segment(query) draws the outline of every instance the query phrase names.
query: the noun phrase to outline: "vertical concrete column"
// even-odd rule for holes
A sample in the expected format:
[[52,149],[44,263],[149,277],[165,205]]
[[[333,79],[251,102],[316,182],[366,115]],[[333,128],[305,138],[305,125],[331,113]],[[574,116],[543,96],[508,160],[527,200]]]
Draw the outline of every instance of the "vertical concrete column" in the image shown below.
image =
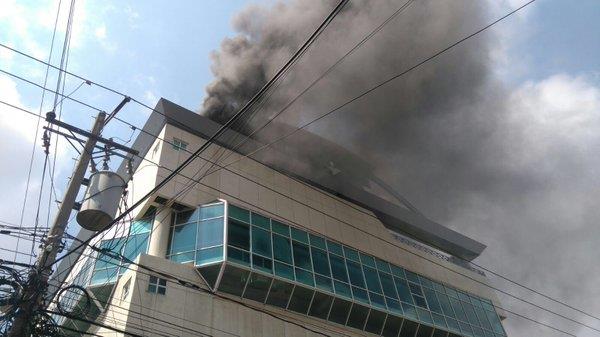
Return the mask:
[[163,209],[156,215],[153,221],[152,231],[151,233],[148,251],[148,254],[151,255],[165,258],[168,250],[169,231],[170,231],[171,220],[173,213],[171,209]]

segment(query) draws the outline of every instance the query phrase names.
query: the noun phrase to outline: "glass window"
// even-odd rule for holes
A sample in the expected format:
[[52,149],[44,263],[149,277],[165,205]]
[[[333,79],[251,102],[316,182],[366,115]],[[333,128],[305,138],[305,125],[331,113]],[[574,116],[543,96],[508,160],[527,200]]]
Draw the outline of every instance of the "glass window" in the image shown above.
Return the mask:
[[224,204],[220,203],[218,204],[209,205],[205,206],[201,206],[199,214],[200,214],[199,219],[201,220],[214,218],[223,216],[224,212]]
[[487,311],[486,309],[486,313],[489,323],[492,325],[493,331],[499,334],[505,335],[502,325],[499,319],[497,314],[495,312]]
[[365,284],[363,276],[362,271],[359,264],[346,260],[349,275],[351,284],[362,288],[365,288]]
[[384,313],[376,310],[371,310],[364,329],[365,331],[373,333],[377,335],[381,333],[387,314]]
[[445,320],[443,315],[432,313],[434,324],[435,325],[446,328],[446,325]]
[[367,291],[363,289],[356,287],[353,286],[352,288],[352,292],[355,300],[368,304],[370,303],[369,300]]
[[309,235],[310,241],[310,245],[325,250],[327,249],[326,244],[324,239],[318,236],[311,234]]
[[446,317],[446,321],[450,330],[456,332],[460,332],[460,326],[458,325],[458,321],[454,319]]
[[308,238],[308,233],[304,231],[291,227],[291,236],[293,240],[299,241],[307,244],[309,243]]
[[248,223],[250,222],[250,213],[249,211],[230,204],[229,203],[228,208],[229,217]]
[[196,265],[203,265],[215,262],[222,261],[223,257],[223,249],[222,245],[217,247],[207,249],[199,250],[196,252]]
[[252,254],[252,264],[253,268],[260,270],[267,273],[272,273],[272,260],[268,258],[254,254]]
[[401,315],[403,314],[402,308],[400,302],[396,300],[391,299],[387,297],[385,298],[388,309],[394,313]]
[[457,318],[462,321],[466,322],[467,321],[466,314],[465,314],[460,302],[460,301],[454,298],[450,298],[450,301],[456,315],[456,319]]
[[219,286],[219,290],[236,296],[242,296],[243,291],[250,272],[242,269],[231,267],[233,266],[226,266],[226,268],[220,283]]
[[147,233],[151,231],[154,218],[150,217],[152,218],[147,218],[136,220],[131,223],[130,230],[130,235],[136,234]]
[[376,268],[375,261],[375,259],[371,256],[361,253],[360,254],[360,259],[363,265],[370,266],[368,267]]
[[483,309],[479,307],[475,307],[475,310],[480,322],[482,327],[489,330],[492,330],[492,328],[489,322],[485,313],[484,309]]
[[421,308],[417,308],[417,312],[420,320],[426,323],[433,324],[433,320],[430,312]]
[[266,301],[267,304],[275,306],[282,308],[286,308],[294,287],[292,284],[282,281],[274,279],[270,289],[268,297]]
[[193,251],[191,252],[178,254],[176,255],[171,255],[170,258],[173,261],[178,263],[182,263],[193,262],[195,259],[195,252]]
[[333,297],[332,296],[317,292],[315,292],[313,300],[308,314],[311,316],[323,319],[327,319],[328,314],[333,301]]
[[345,257],[356,262],[360,262],[359,256],[357,251],[348,247],[344,246],[343,248]]
[[200,221],[198,227],[197,248],[206,248],[224,244],[223,243],[223,218],[217,218],[215,219]]
[[427,305],[425,298],[420,296],[416,295],[413,294],[413,298],[416,305],[423,308],[427,309],[428,308]]
[[358,329],[362,330],[364,326],[370,310],[366,307],[355,303],[352,307],[347,323],[348,326]]
[[378,270],[388,273],[391,273],[390,264],[378,258],[376,258],[376,265]]
[[325,276],[329,276],[331,275],[329,267],[328,258],[327,254],[325,251],[312,247],[311,248],[312,260],[314,268],[314,272]]
[[174,150],[179,151],[185,151],[188,145],[186,142],[177,138],[173,138],[172,147]]
[[250,249],[250,240],[249,225],[236,221],[229,220],[228,227],[228,244],[249,251]]
[[271,236],[268,232],[257,227],[252,226],[252,253],[259,254],[266,257],[272,257],[271,249]]
[[383,291],[385,296],[390,297],[396,299],[398,298],[392,276],[388,274],[384,273],[379,273],[379,275]]
[[314,286],[313,273],[307,271],[302,269],[296,268],[295,269],[296,280],[301,283],[311,286]]
[[173,229],[171,243],[171,247],[170,254],[174,254],[182,252],[191,251],[195,249],[196,241],[197,226],[196,223],[191,223],[191,224],[176,226]]
[[421,324],[415,337],[429,337],[432,335],[434,328],[426,325],[425,325]]
[[450,301],[447,295],[439,293],[436,294],[438,298],[444,314],[450,317],[455,318],[455,316],[454,312],[450,303]]
[[419,284],[420,280],[419,281],[419,276],[416,274],[407,270],[405,270],[406,277],[408,280],[409,281]]
[[140,253],[146,253],[148,244],[149,236],[150,233],[144,233],[142,234],[130,235],[127,239],[125,244],[123,248],[123,255],[125,259],[123,265],[129,265],[129,261],[134,261]]
[[403,310],[405,316],[410,318],[417,319],[417,315],[415,306],[402,302],[401,303]]
[[346,321],[352,305],[352,303],[341,299],[335,298],[329,314],[328,320],[340,324],[345,325]]
[[272,279],[257,273],[252,273],[247,283],[243,296],[245,298],[263,303],[265,300],[269,289],[271,284]]
[[291,243],[289,239],[285,237],[278,235],[274,234],[272,235],[273,241],[273,249],[274,257],[276,260],[291,264],[293,263],[292,258],[291,247]]
[[248,252],[229,246],[228,245],[227,254],[228,260],[234,263],[237,263],[243,265],[250,266],[250,255]]
[[304,288],[297,285],[294,289],[293,293],[288,306],[289,310],[300,313],[305,314],[307,313],[313,297],[314,291],[309,289]]
[[380,294],[382,293],[381,286],[379,282],[378,275],[377,271],[375,269],[364,266],[363,267],[364,273],[366,281],[367,287],[369,290]]
[[352,299],[352,295],[350,287],[348,284],[337,281],[334,280],[335,293],[341,296]]
[[316,287],[323,290],[328,291],[332,293],[334,292],[333,288],[332,281],[331,279],[317,274],[315,274],[315,279]]
[[428,279],[421,276],[420,279],[422,287],[433,288],[433,283]]
[[388,315],[383,329],[382,334],[385,337],[397,337],[398,335],[403,322],[403,319],[392,315]]
[[272,231],[276,233],[282,235],[286,237],[290,237],[290,231],[289,226],[283,224],[277,221],[273,220],[272,221]]
[[166,294],[166,288],[167,280],[165,279],[160,278],[150,275],[149,280],[147,291],[153,293],[164,295]]
[[443,285],[438,283],[434,281],[432,281],[434,289],[438,292],[443,293],[445,293],[444,287]]
[[384,298],[382,295],[373,293],[374,292],[369,292],[369,294],[370,300],[372,305],[378,307],[382,309],[386,309],[386,306]]
[[333,278],[340,281],[347,283],[349,282],[345,263],[343,258],[332,254],[331,255],[330,253],[329,258],[331,265],[331,269]]
[[396,286],[397,291],[399,295],[399,299],[404,302],[412,304],[414,303],[407,283],[404,279],[395,278],[394,279]]
[[327,243],[328,251],[335,254],[342,256],[343,256],[343,250],[341,245],[339,244],[328,240]]
[[292,266],[282,263],[276,261],[275,264],[275,275],[291,280],[295,280],[294,275],[294,271]]
[[406,320],[405,319],[399,336],[400,337],[414,337],[417,331],[418,325],[418,323],[412,321]]
[[267,230],[271,229],[270,223],[270,219],[255,213],[251,213],[251,218],[252,224],[263,228]]
[[474,308],[472,304],[463,302],[462,304],[468,320],[472,325],[479,326],[481,325],[478,320],[477,316],[476,316]]
[[391,265],[392,274],[396,277],[402,278],[402,279],[406,278],[404,271],[404,269],[400,267],[393,265]]
[[435,291],[427,288],[423,288],[427,302],[431,311],[442,314],[442,310],[439,301],[438,301],[436,296]]
[[309,246],[297,242],[293,242],[293,248],[294,266],[302,268],[308,270],[312,270],[311,261],[309,250]]
[[187,210],[189,211],[184,211],[176,213],[176,217],[175,224],[181,224],[190,222],[194,222],[198,220],[197,215],[198,215],[195,210]]

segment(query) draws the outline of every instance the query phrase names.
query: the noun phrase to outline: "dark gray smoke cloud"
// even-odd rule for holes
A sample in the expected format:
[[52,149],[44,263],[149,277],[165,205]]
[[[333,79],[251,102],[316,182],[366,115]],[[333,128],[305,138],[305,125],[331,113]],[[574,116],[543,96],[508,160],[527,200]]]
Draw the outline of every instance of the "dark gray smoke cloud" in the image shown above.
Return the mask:
[[[600,91],[586,79],[561,75],[509,89],[494,75],[498,63],[493,56],[502,43],[493,30],[483,34],[317,123],[310,130],[360,155],[375,168],[377,175],[393,186],[429,217],[484,242],[489,247],[478,261],[516,280],[591,312],[599,312],[600,276],[598,238],[600,234],[598,201],[600,197],[597,150],[600,146]],[[303,124],[357,95],[383,79],[401,71],[484,25],[493,15],[484,1],[432,1],[417,1],[299,100],[276,121],[292,126]],[[271,77],[335,5],[334,1],[297,1],[265,6],[250,6],[234,19],[233,24],[239,35],[224,41],[221,49],[213,54],[215,81],[209,86],[201,112],[223,123]],[[404,2],[403,1],[353,1],[332,24],[252,120],[243,128],[252,129],[270,117]],[[506,307],[584,336],[586,330],[503,297]],[[509,332],[516,336],[561,336],[534,324],[514,318],[508,321]],[[287,142],[299,158],[319,150],[305,146],[301,137],[292,137]],[[275,139],[288,129],[274,125],[257,135],[263,142]],[[535,297],[528,297],[543,305],[592,324],[598,323]],[[495,280],[499,286],[521,294],[514,287]],[[323,162],[344,162],[335,158],[323,158]]]

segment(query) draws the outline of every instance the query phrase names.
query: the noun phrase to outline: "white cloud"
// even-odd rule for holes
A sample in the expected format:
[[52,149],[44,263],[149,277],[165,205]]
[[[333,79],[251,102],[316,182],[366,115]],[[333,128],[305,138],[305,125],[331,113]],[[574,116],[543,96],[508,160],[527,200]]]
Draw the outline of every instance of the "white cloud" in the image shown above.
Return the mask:
[[150,90],[146,90],[144,94],[144,98],[145,98],[147,104],[151,106],[155,105],[158,100],[158,99],[154,92]]
[[107,35],[106,34],[106,27],[104,23],[103,24],[95,29],[94,33],[97,39],[101,40],[105,40]]

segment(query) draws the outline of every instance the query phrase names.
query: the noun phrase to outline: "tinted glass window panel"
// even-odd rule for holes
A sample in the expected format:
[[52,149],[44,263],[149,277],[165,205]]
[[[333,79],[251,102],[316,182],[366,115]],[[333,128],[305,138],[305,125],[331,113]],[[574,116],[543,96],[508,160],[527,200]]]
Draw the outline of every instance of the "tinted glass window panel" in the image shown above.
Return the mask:
[[466,323],[460,322],[459,323],[461,330],[462,333],[468,336],[473,336],[473,333],[470,325]]
[[371,333],[379,335],[381,333],[387,314],[384,313],[376,310],[371,310],[371,311],[367,320],[364,330]]
[[271,257],[271,237],[270,233],[257,227],[252,226],[252,253],[259,254],[266,257]]
[[398,298],[398,297],[392,276],[388,274],[384,273],[379,273],[379,276],[384,294],[388,297],[394,298]]
[[374,292],[381,294],[382,292],[379,280],[377,271],[375,269],[364,266],[363,267],[364,273],[368,290]]
[[343,248],[345,257],[356,262],[360,262],[359,256],[357,251],[348,247],[344,246]]
[[416,284],[409,282],[409,287],[412,293],[416,295],[423,296],[424,296],[421,288],[422,287],[417,284]]
[[427,288],[422,289],[424,290],[425,296],[430,310],[437,313],[442,313],[442,310],[439,302],[437,299],[435,291]]
[[342,297],[345,297],[350,299],[352,298],[352,294],[350,286],[348,284],[337,281],[334,281],[334,289],[336,294]]
[[485,337],[485,335],[483,329],[480,328],[475,326],[472,326],[473,332],[475,337]]
[[291,230],[291,236],[293,240],[296,240],[307,244],[309,243],[308,238],[308,233],[306,232],[292,227]]
[[348,316],[351,308],[352,304],[351,302],[335,298],[329,314],[328,320],[340,324],[345,325]]
[[311,248],[313,267],[314,265],[314,272],[323,275],[330,277],[330,273],[327,253],[324,251],[313,247]]
[[272,221],[272,231],[283,236],[288,237],[290,236],[290,231],[289,226],[283,224],[277,221],[273,220]]
[[384,298],[382,295],[376,294],[372,292],[369,292],[369,297],[371,301],[371,304],[374,306],[385,310],[386,308],[386,306]]
[[228,227],[228,244],[246,250],[250,250],[250,238],[249,225],[240,222],[234,221],[229,220]]
[[252,257],[252,264],[253,268],[260,270],[267,273],[272,273],[272,260],[255,254],[253,254]]
[[316,292],[313,298],[313,300],[309,311],[309,315],[315,317],[323,319],[327,319],[328,314],[333,301],[333,297],[322,293]]
[[173,232],[171,242],[171,254],[173,254],[190,251],[196,249],[196,223],[173,227]]
[[283,281],[277,280],[273,280],[268,296],[266,303],[270,305],[276,306],[282,308],[286,308],[293,290],[294,286],[291,284]]
[[408,317],[413,319],[417,319],[417,314],[415,306],[405,303],[401,302],[402,307],[404,312],[404,315]]
[[333,293],[334,291],[331,279],[317,274],[315,274],[315,281],[316,287],[323,290],[328,291]]
[[412,321],[406,320],[405,319],[399,336],[400,337],[414,337],[417,331],[418,325],[417,323]]
[[342,256],[343,256],[343,250],[341,245],[337,243],[331,241],[327,241],[327,243],[328,251],[335,254]]
[[332,275],[334,279],[344,282],[348,283],[348,277],[345,263],[343,258],[332,254],[331,255],[330,253],[329,258],[331,265]]
[[387,297],[385,298],[388,309],[389,310],[394,313],[401,315],[403,314],[403,311],[400,302],[396,300],[395,300]]
[[257,226],[267,230],[271,230],[271,228],[270,219],[263,216],[255,213],[251,213],[251,223]]
[[420,325],[418,331],[416,335],[416,337],[430,337],[433,332],[433,328],[429,326],[424,325]]
[[446,321],[450,330],[456,332],[460,332],[460,328],[458,324],[458,321],[454,319],[446,317]]
[[310,241],[310,245],[321,249],[326,250],[327,248],[324,238],[311,234],[309,236]]
[[294,289],[288,308],[288,309],[299,313],[306,314],[308,310],[311,303],[314,291],[298,286],[297,285]]
[[223,216],[224,212],[224,205],[222,204],[217,204],[213,205],[207,206],[202,206],[200,209],[200,220],[218,217]]
[[493,331],[500,334],[504,334],[504,331],[501,323],[496,313],[495,312],[487,311],[486,309],[486,313],[489,323],[492,325]]
[[260,302],[264,302],[266,298],[272,279],[268,277],[256,273],[252,273],[247,283],[247,285],[243,295],[243,297],[252,300]]
[[[140,253],[146,253],[150,233],[144,233],[142,234],[131,235],[127,240],[123,249],[123,254],[126,260],[134,261]],[[130,263],[124,262],[123,265],[127,265]]]
[[397,291],[399,295],[400,300],[407,303],[413,304],[414,302],[406,281],[398,278],[393,279],[395,282]]
[[290,239],[284,237],[279,235],[274,234],[272,235],[273,241],[273,249],[274,257],[276,260],[291,264],[293,263],[292,258],[291,247],[291,243]]
[[376,268],[375,261],[375,260],[372,256],[364,254],[365,253],[359,253],[361,262],[363,264],[372,268]]
[[195,213],[195,210],[190,210],[188,211],[180,212],[176,214],[176,219],[175,224],[181,224],[189,222],[194,222],[198,220],[197,215],[197,213]]
[[242,269],[227,266],[224,273],[219,286],[219,290],[236,296],[242,296],[243,291],[250,272]]
[[359,264],[346,260],[350,282],[352,285],[357,286],[362,288],[366,288],[363,276],[362,271]]
[[470,303],[470,297],[468,295],[461,291],[458,291],[459,300],[460,298],[462,301]]
[[434,323],[434,325],[446,328],[446,323],[443,315],[442,315],[434,313],[432,315]]
[[462,302],[463,308],[467,316],[469,323],[476,326],[481,326],[475,313],[474,307],[469,303]]
[[445,315],[450,317],[455,318],[455,316],[454,312],[450,303],[450,301],[447,295],[439,293],[437,293],[437,296],[443,311]]
[[198,227],[198,236],[197,240],[198,248],[206,248],[214,246],[223,244],[223,218],[217,218],[210,220],[206,220],[199,222]]
[[314,284],[313,273],[297,268],[295,268],[295,272],[296,278],[297,281],[306,285],[313,286],[314,286]]
[[401,328],[403,320],[402,318],[391,315],[388,315],[385,322],[384,328],[381,334],[385,337],[397,337]]
[[311,260],[308,246],[297,242],[293,242],[293,252],[294,262],[295,266],[308,270],[312,270]]
[[378,258],[375,258],[376,265],[378,270],[382,271],[386,273],[391,273],[390,264]]
[[170,256],[170,259],[175,262],[180,263],[193,262],[195,259],[195,252],[189,252],[187,253],[183,253],[175,255]]
[[367,291],[356,287],[352,287],[352,292],[355,300],[361,302],[368,304],[370,304]]
[[238,220],[248,223],[250,222],[250,212],[246,210],[230,204],[229,203],[228,208],[229,216]]
[[416,274],[407,270],[405,270],[405,273],[408,280],[409,281],[419,284],[420,283],[419,278],[420,277]]
[[406,278],[404,271],[404,269],[400,267],[393,265],[391,265],[392,274],[397,277],[402,278]]
[[358,329],[362,330],[364,326],[370,310],[366,307],[357,304],[353,304],[347,323],[348,326]]
[[432,337],[447,337],[448,333],[448,332],[444,330],[436,329],[433,334]]
[[250,255],[249,253],[230,246],[229,246],[227,250],[227,260],[236,263],[247,266],[250,266]]
[[433,320],[430,312],[421,308],[417,308],[417,311],[419,319],[424,322],[429,324],[433,324]]
[[456,317],[457,318],[462,321],[465,322],[467,322],[467,318],[465,313],[459,300],[454,298],[450,298],[450,301],[455,313]]
[[427,304],[425,298],[417,295],[413,295],[414,303],[418,306],[427,309]]
[[489,330],[493,330],[487,318],[487,316],[484,310],[485,309],[479,308],[481,307],[476,307],[475,310],[480,322],[482,327]]
[[275,262],[275,275],[291,280],[295,280],[294,275],[294,271],[292,266],[284,264],[279,262]]
[[218,246],[220,247],[216,247],[197,251],[196,254],[196,265],[203,265],[216,262],[223,260],[223,246]]

